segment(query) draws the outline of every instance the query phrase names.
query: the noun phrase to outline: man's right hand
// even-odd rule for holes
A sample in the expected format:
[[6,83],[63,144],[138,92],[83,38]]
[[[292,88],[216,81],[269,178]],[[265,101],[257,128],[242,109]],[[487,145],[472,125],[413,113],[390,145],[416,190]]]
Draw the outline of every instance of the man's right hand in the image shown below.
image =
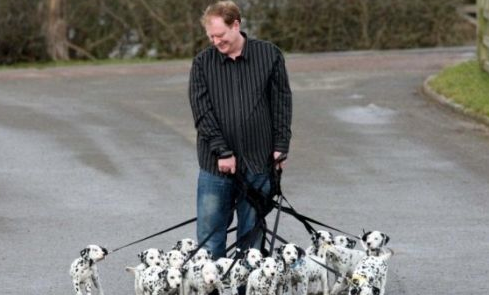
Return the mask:
[[223,159],[218,159],[218,168],[219,172],[223,173],[228,174],[228,173],[233,174],[236,172],[236,159],[234,155],[230,157]]

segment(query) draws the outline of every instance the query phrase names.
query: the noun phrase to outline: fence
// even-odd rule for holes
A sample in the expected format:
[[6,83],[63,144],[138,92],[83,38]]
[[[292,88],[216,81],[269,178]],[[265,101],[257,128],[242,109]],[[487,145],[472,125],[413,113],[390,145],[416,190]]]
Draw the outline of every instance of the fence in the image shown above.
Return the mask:
[[477,46],[478,58],[482,68],[489,73],[489,0],[478,0],[477,5],[478,22],[477,41],[478,45]]

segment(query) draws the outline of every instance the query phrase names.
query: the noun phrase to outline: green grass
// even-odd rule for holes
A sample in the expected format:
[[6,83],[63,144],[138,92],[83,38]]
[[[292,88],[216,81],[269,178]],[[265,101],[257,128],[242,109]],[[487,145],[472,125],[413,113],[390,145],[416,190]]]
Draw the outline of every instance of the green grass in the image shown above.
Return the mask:
[[77,66],[90,65],[107,65],[130,64],[151,63],[174,60],[181,60],[176,58],[174,59],[166,59],[142,58],[132,58],[130,59],[113,59],[93,60],[95,61],[87,60],[58,61],[31,63],[19,63],[12,65],[0,65],[0,70],[17,69],[29,69],[27,68],[43,69],[57,67]]
[[442,70],[435,78],[430,81],[430,86],[438,93],[442,94],[453,101],[478,114],[489,116],[489,73],[483,71],[476,60],[462,63]]

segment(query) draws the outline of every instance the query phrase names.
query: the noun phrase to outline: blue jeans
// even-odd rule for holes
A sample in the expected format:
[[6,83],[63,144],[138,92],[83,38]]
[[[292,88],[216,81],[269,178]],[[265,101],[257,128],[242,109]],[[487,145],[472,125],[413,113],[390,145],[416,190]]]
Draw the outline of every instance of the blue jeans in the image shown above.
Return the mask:
[[[226,251],[227,229],[233,220],[234,214],[233,206],[236,205],[237,219],[237,241],[255,226],[256,218],[256,213],[253,207],[246,201],[244,193],[240,190],[235,182],[234,177],[222,177],[214,175],[201,169],[199,173],[197,193],[197,237],[199,244],[217,227],[216,233],[205,243],[204,247],[210,250],[216,259],[222,257],[226,257]],[[261,190],[266,196],[270,191],[270,183],[268,174],[252,174],[248,172],[246,178],[249,184],[256,188],[261,188]],[[244,245],[237,245],[243,247],[251,246],[260,250],[262,234],[261,230],[260,233],[252,244]]]

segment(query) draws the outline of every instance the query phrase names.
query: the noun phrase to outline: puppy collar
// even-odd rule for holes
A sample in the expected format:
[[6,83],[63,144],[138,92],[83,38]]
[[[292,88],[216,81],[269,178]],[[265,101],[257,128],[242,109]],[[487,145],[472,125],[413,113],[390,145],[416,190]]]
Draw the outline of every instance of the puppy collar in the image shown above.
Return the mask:
[[299,267],[305,264],[305,261],[303,259],[299,259],[291,265],[292,270],[293,269],[297,267]]

